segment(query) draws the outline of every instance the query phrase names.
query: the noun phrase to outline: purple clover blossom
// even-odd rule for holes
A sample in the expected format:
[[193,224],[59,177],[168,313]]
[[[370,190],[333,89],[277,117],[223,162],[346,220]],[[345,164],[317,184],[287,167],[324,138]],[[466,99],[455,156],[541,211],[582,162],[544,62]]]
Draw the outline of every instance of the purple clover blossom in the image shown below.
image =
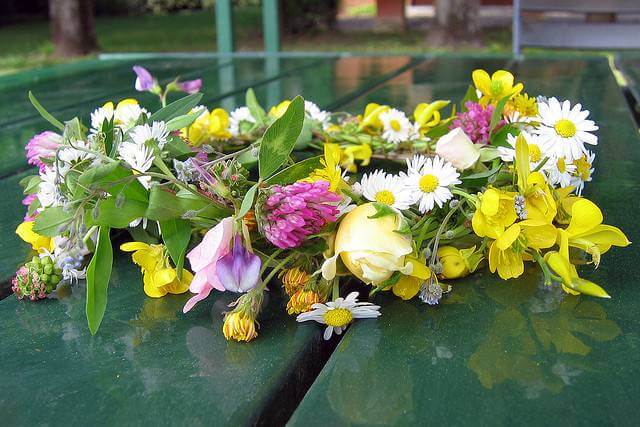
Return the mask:
[[248,291],[254,288],[257,284],[260,278],[260,273],[262,262],[258,256],[248,251],[242,244],[242,238],[240,234],[236,234],[232,250],[216,262],[216,273],[225,290],[239,293]]
[[306,182],[298,182],[284,187],[276,185],[271,188],[271,193],[264,204],[263,209],[262,228],[266,238],[277,247],[284,249],[292,248],[300,246],[306,237],[320,231],[327,223],[336,221],[339,211],[335,203],[341,200],[341,196],[329,191],[329,182],[321,180],[312,183]]
[[180,90],[189,94],[193,94],[199,92],[202,86],[202,79],[196,79],[194,80],[189,80],[181,82],[177,82],[176,85]]
[[[450,129],[461,128],[468,137],[476,144],[481,144],[485,145],[489,143],[491,117],[495,108],[492,104],[485,107],[477,103],[468,100],[465,104],[467,111],[459,112],[451,124]],[[502,119],[496,126],[496,131],[506,123]]]
[[46,131],[35,135],[27,144],[25,148],[27,153],[28,164],[39,167],[41,173],[43,172],[46,166],[44,161],[55,158],[56,150],[62,145],[62,137],[54,132]]
[[155,78],[151,74],[148,70],[138,65],[134,65],[133,70],[137,76],[135,82],[135,89],[140,92],[151,91],[156,84]]

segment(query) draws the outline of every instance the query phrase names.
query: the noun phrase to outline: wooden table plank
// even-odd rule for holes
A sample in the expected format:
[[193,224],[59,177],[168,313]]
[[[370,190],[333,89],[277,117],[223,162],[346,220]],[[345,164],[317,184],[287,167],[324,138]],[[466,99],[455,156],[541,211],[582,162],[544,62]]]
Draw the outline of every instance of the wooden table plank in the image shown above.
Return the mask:
[[[79,288],[59,300],[49,300],[32,303],[9,297],[0,302],[0,357],[7,362],[7,368],[0,370],[0,405],[3,409],[4,422],[11,425],[126,424],[148,424],[233,425],[284,424],[326,359],[327,346],[323,343],[320,330],[313,325],[299,325],[285,311],[286,300],[277,285],[268,293],[259,338],[250,345],[226,342],[221,334],[222,314],[234,295],[216,294],[184,316],[180,311],[189,295],[170,296],[160,299],[145,298],[139,269],[132,264],[129,255],[116,251],[115,267],[110,285],[108,308],[98,335],[91,337],[86,325],[84,291]],[[275,81],[279,93],[266,85],[257,88],[259,96],[276,95],[289,99],[301,91],[324,106],[352,91],[361,91],[387,79],[412,62],[408,58],[390,59],[329,62]],[[3,217],[18,220],[21,210],[11,205]],[[17,203],[16,194],[4,193],[8,203]],[[354,74],[352,68],[360,64],[364,69]],[[3,180],[7,186],[19,176]],[[0,236],[5,237],[11,230],[2,229]],[[3,257],[9,255],[3,247]]]
[[[417,301],[403,302],[387,294],[375,298],[382,307],[382,318],[357,322],[349,329],[289,422],[290,426],[341,425],[462,425],[568,425],[628,425],[640,416],[638,401],[638,379],[640,375],[640,326],[639,305],[640,249],[633,245],[624,249],[614,249],[605,255],[598,270],[582,269],[584,276],[602,284],[614,298],[610,300],[567,296],[541,287],[542,280],[538,274],[527,273],[521,279],[506,283],[484,272],[454,283],[454,294],[436,309]],[[605,222],[622,227],[632,241],[640,232],[640,226],[636,218],[640,203],[635,195],[640,174],[640,148],[637,130],[605,60],[533,60],[512,67],[528,91],[582,102],[600,126],[595,176],[585,195],[599,204],[605,214]],[[433,86],[434,97],[462,97],[462,84],[452,92],[441,88],[458,86],[456,80],[443,79]],[[401,107],[405,105],[401,94],[385,99]],[[545,339],[546,333],[553,337],[555,345]]]
[[620,54],[617,56],[616,63],[622,73],[627,81],[628,88],[635,101],[637,113],[640,114],[640,55],[636,54]]

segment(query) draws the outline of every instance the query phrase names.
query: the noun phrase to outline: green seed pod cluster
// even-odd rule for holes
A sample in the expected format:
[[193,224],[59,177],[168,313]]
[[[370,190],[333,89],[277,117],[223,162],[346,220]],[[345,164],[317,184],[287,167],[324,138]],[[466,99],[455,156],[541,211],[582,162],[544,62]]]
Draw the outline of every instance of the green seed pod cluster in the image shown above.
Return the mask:
[[36,256],[17,271],[16,275],[12,282],[12,289],[19,299],[27,297],[33,300],[44,298],[54,290],[62,279],[62,270],[56,266],[54,260],[49,256],[40,257]]

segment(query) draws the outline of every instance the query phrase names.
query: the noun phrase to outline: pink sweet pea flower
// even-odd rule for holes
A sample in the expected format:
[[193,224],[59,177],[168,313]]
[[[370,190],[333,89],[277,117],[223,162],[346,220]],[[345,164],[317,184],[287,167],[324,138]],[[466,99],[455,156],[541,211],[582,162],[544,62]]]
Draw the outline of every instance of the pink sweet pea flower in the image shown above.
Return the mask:
[[43,160],[50,160],[54,158],[56,154],[56,151],[62,143],[62,136],[50,131],[46,131],[35,135],[26,145],[27,159],[29,164],[39,167],[41,172],[43,171],[46,165]]
[[149,71],[138,65],[133,66],[133,70],[136,74],[135,87],[136,90],[142,92],[147,91],[151,91],[155,84],[155,80]]
[[[37,195],[35,194],[29,194],[22,200],[22,204],[27,207],[30,206],[33,201],[37,199]],[[28,211],[24,217],[24,221],[34,221],[38,213],[34,212],[32,215],[28,215]]]
[[202,84],[202,79],[196,79],[194,80],[190,80],[181,82],[177,82],[176,84],[181,91],[191,94],[197,93],[201,88]]
[[197,294],[188,300],[183,309],[184,313],[188,312],[198,302],[206,298],[213,289],[224,291],[225,289],[217,276],[216,267],[218,260],[226,255],[230,252],[231,241],[233,232],[233,218],[227,217],[222,220],[213,228],[206,233],[201,243],[198,245],[186,255],[189,260],[194,276],[189,288],[191,292]]

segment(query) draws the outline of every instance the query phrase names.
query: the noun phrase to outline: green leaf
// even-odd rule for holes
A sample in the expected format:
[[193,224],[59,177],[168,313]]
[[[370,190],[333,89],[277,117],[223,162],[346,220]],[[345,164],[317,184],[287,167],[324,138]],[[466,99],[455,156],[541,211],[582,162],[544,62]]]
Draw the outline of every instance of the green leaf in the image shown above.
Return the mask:
[[486,184],[492,176],[496,175],[500,170],[502,166],[502,162],[498,159],[496,159],[493,164],[491,169],[490,169],[465,176],[461,176],[460,179],[466,187],[480,187]]
[[173,261],[176,267],[176,272],[179,280],[182,278],[182,273],[185,255],[191,238],[191,227],[189,221],[178,219],[172,219],[159,222],[162,238]]
[[368,218],[373,219],[380,218],[386,216],[393,215],[393,216],[397,215],[397,211],[385,204],[377,202],[374,202],[373,205],[376,210],[376,213],[370,216],[368,216]]
[[521,132],[517,127],[510,124],[506,124],[490,136],[490,145],[495,146],[501,146],[509,148],[512,148],[507,141],[508,136],[509,134],[513,135],[517,135]]
[[122,195],[100,200],[87,216],[86,221],[88,226],[104,226],[112,228],[127,228],[133,220],[143,217],[147,211],[148,203],[141,201],[129,199]]
[[39,184],[43,181],[37,174],[32,176],[28,176],[24,178],[20,181],[20,186],[24,187],[23,194],[27,195],[36,193],[39,188]]
[[256,193],[258,189],[258,185],[256,182],[247,192],[243,200],[239,211],[237,214],[237,218],[243,218],[249,211],[253,205],[253,202],[255,198]]
[[68,213],[64,211],[62,207],[49,207],[45,209],[36,217],[33,229],[35,233],[45,236],[52,237],[60,235],[60,227],[66,226],[72,219],[73,215],[71,212]]
[[267,120],[267,116],[264,109],[260,105],[252,88],[249,88],[246,93],[246,104],[250,111],[252,116],[256,119],[256,123],[261,125],[265,124]]
[[39,102],[33,93],[29,90],[28,97],[30,101],[34,107],[44,119],[50,123],[61,131],[64,131],[65,126],[58,120],[49,113]]
[[95,335],[98,330],[104,315],[106,309],[107,299],[107,290],[112,268],[113,260],[113,252],[110,237],[110,229],[107,227],[100,227],[95,252],[87,268],[86,279],[87,284],[86,297],[86,316],[91,334]]
[[445,122],[434,127],[425,133],[425,136],[432,139],[435,139],[445,135],[450,131],[448,122]]
[[174,135],[170,135],[167,143],[164,148],[169,152],[172,157],[177,158],[181,160],[185,158],[193,156],[195,153],[190,145],[185,142],[179,137]]
[[309,121],[305,116],[304,120],[303,125],[301,132],[296,141],[294,148],[296,150],[302,150],[306,149],[313,138],[312,124],[310,120]]
[[316,156],[304,160],[286,168],[269,178],[265,182],[271,185],[277,184],[284,185],[292,183],[306,177],[315,170],[322,167],[320,160],[324,158],[321,156]]
[[229,216],[232,212],[227,208],[216,204],[210,200],[203,197],[197,196],[189,192],[180,193],[176,194],[159,186],[153,186],[150,191],[149,196],[149,205],[145,217],[151,220],[161,221],[178,218],[182,218],[186,214],[216,220]]
[[469,86],[461,102],[461,109],[462,111],[466,111],[465,103],[469,101],[474,102],[478,102],[478,98],[477,94],[476,89],[473,85],[469,85]]
[[493,134],[493,131],[498,124],[501,119],[504,108],[509,99],[510,99],[510,95],[507,95],[498,102],[493,112],[491,117],[489,131],[490,135]]
[[155,121],[163,121],[167,122],[176,117],[189,113],[191,109],[198,105],[203,95],[202,93],[196,93],[184,97],[173,102],[154,113],[148,120],[149,124]]
[[172,118],[172,119],[166,122],[167,128],[169,131],[173,131],[181,129],[190,126],[201,114],[201,112],[195,112],[191,113]]
[[117,197],[121,193],[125,198],[145,203],[148,201],[148,192],[140,182],[136,179],[131,170],[125,168],[118,162],[113,162],[96,168],[92,168],[82,173],[78,180],[77,192],[73,195],[76,199],[81,197],[84,191],[89,190],[101,190]]
[[266,130],[261,142],[259,156],[259,176],[263,179],[267,178],[277,171],[280,166],[287,160],[302,130],[304,119],[304,101],[302,97],[297,96],[289,105],[285,113],[271,124]]

